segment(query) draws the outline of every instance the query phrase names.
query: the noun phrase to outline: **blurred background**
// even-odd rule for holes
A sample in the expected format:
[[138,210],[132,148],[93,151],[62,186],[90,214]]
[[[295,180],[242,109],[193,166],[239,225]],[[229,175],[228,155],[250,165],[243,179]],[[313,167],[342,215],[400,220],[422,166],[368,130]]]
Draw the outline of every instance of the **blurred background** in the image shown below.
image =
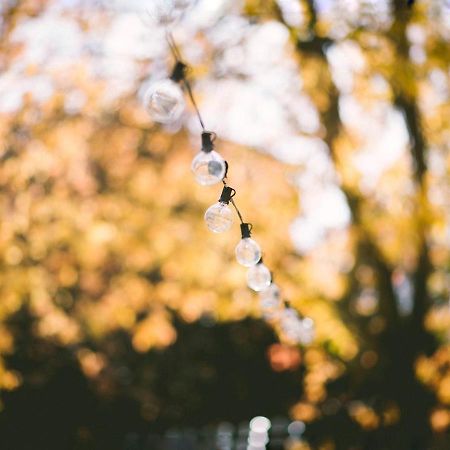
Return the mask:
[[191,108],[174,125],[162,126],[152,122],[142,105],[142,95],[152,82],[168,76],[173,64],[163,28],[155,15],[155,0],[2,0],[0,7],[0,442],[1,450],[301,449],[448,450],[450,446],[450,133],[449,75],[450,3],[446,0],[197,0],[172,31],[191,70],[189,74],[208,129],[218,132],[217,149],[230,163],[229,182],[237,191],[236,200],[263,248],[265,258],[285,296],[300,313],[315,319],[316,338],[308,347],[288,343],[271,324],[262,319],[257,297],[246,287],[245,270],[234,261],[234,248],[239,239],[238,225],[224,235],[212,235],[203,223],[204,210],[218,199],[219,187],[198,187],[190,172],[191,159],[199,151],[201,130]]

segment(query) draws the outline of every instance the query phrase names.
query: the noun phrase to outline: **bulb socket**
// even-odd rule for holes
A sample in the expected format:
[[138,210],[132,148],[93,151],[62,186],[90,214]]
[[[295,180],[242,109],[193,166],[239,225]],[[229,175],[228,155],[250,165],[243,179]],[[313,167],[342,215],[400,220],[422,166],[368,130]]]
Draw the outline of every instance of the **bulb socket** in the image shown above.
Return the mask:
[[246,238],[250,238],[251,236],[252,224],[248,223],[241,223],[240,225],[241,231],[241,235],[242,239]]
[[214,149],[214,145],[215,133],[209,132],[203,132],[201,136],[202,142],[202,151],[206,153],[210,152]]
[[220,197],[219,202],[227,204],[231,201],[232,197],[235,195],[236,191],[232,188],[228,186],[224,186]]
[[181,61],[177,61],[172,71],[170,78],[173,81],[178,83],[179,82],[185,78],[187,68],[186,64],[182,63]]

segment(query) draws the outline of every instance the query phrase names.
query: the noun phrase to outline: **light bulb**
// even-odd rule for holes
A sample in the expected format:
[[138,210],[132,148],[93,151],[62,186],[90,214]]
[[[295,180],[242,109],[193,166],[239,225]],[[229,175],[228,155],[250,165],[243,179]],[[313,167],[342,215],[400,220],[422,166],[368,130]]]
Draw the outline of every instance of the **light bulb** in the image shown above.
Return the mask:
[[307,317],[302,318],[298,315],[297,311],[292,308],[287,308],[283,313],[281,320],[281,328],[285,336],[291,341],[305,345],[309,345],[314,340],[315,334],[315,327],[314,322],[311,318]]
[[210,230],[216,233],[220,233],[228,230],[231,228],[233,221],[233,215],[231,210],[227,204],[222,202],[219,202],[209,207],[205,214],[205,220],[207,225]]
[[290,340],[295,342],[299,342],[300,338],[301,330],[301,320],[298,314],[293,308],[288,308],[284,310],[281,320],[281,328],[285,336]]
[[304,345],[308,345],[311,344],[314,339],[315,335],[315,326],[314,322],[311,318],[307,317],[306,317],[301,320],[301,326],[299,336],[299,342]]
[[268,287],[260,292],[259,295],[261,306],[265,308],[265,307],[272,308],[281,306],[280,291],[279,287],[275,283],[271,283]]
[[235,253],[237,261],[242,265],[246,267],[251,267],[257,264],[261,257],[261,251],[260,247],[256,241],[249,237],[240,240],[235,249]]
[[153,120],[162,123],[172,123],[179,119],[185,108],[185,102],[182,90],[176,82],[170,79],[163,79],[152,84],[144,95],[144,107],[146,108]]
[[210,230],[216,233],[220,233],[229,230],[233,223],[233,214],[231,210],[228,205],[231,199],[235,194],[235,190],[228,186],[224,186],[221,196],[218,202],[208,208],[206,212],[204,217],[207,225]]
[[263,290],[259,293],[260,305],[261,310],[264,318],[271,320],[273,319],[277,319],[281,313],[281,306],[280,291],[277,285],[271,282],[270,286]]
[[215,133],[204,131],[202,134],[202,149],[194,158],[192,162],[191,169],[195,176],[197,182],[202,185],[212,185],[222,181],[226,175],[227,165],[223,158],[214,150],[214,143]]
[[246,267],[251,267],[255,265],[260,261],[261,257],[261,251],[260,247],[257,242],[251,239],[251,235],[252,225],[249,223],[244,223],[242,222],[240,226],[241,230],[241,240],[237,245],[235,249],[235,253],[237,261],[242,265]]
[[269,286],[271,282],[271,274],[268,268],[261,262],[254,266],[250,267],[247,273],[247,283],[250,288],[257,292],[259,292],[263,290]]
[[212,185],[221,182],[225,176],[226,168],[225,160],[214,150],[207,152],[201,150],[194,158],[192,162],[191,168],[195,176],[197,182],[202,185]]

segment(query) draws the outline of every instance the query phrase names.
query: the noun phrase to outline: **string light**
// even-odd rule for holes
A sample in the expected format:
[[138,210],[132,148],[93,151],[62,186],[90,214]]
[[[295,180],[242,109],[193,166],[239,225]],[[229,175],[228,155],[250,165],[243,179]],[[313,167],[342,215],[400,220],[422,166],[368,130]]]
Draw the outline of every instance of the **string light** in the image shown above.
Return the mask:
[[156,81],[148,89],[144,96],[144,106],[154,121],[167,124],[175,122],[179,119],[185,108],[185,102],[183,93],[181,88],[179,82],[184,79],[186,67],[183,63],[177,61],[170,78]]
[[290,341],[307,345],[311,344],[315,336],[315,328],[314,321],[308,317],[300,317],[297,311],[287,304],[280,321],[280,327],[286,338]]
[[301,321],[301,329],[299,337],[299,342],[305,345],[308,345],[312,343],[314,339],[315,335],[315,326],[314,322],[311,318],[307,317],[304,317]]
[[[264,317],[269,320],[276,320],[281,333],[288,341],[308,345],[313,341],[315,333],[315,327],[312,319],[300,316],[298,312],[287,303],[281,301],[281,295],[279,287],[272,280],[272,274],[262,260],[262,252],[258,243],[251,238],[252,225],[245,222],[233,198],[236,194],[236,190],[227,185],[226,181],[228,165],[219,153],[214,150],[215,133],[206,131],[204,123],[194,97],[190,83],[186,76],[187,67],[182,61],[181,55],[172,36],[168,31],[167,42],[176,61],[171,77],[158,82],[151,86],[144,97],[144,105],[154,120],[164,123],[170,123],[179,119],[185,108],[185,102],[180,84],[184,87],[191,101],[202,129],[202,146],[200,151],[194,158],[191,165],[191,169],[197,182],[201,185],[208,186],[222,182],[224,186],[218,202],[209,207],[205,213],[204,218],[207,226],[213,233],[221,233],[229,230],[233,223],[233,213],[229,205],[233,206],[240,220],[241,238],[235,249],[235,253],[238,263],[248,268],[247,275],[247,285],[253,290],[259,293],[260,306]],[[178,13],[182,13],[193,4],[194,0],[171,0],[171,5]]]
[[202,146],[201,150],[194,158],[192,162],[191,168],[196,180],[199,184],[207,186],[219,183],[224,179],[227,169],[227,165],[224,159],[214,149],[213,142],[215,138],[215,134],[210,132],[202,132]]
[[281,310],[282,305],[281,298],[281,293],[279,287],[275,283],[271,283],[266,289],[262,290],[259,294],[260,307],[262,311],[265,318],[270,319],[274,319],[278,317]]
[[280,290],[277,284],[273,283],[271,283],[267,288],[260,292],[259,296],[262,303],[263,302],[272,303],[276,303],[279,307],[279,305],[281,301],[281,295]]
[[280,322],[280,327],[285,336],[290,340],[295,342],[299,341],[301,332],[301,320],[296,310],[290,307],[286,307]]
[[246,267],[251,267],[255,265],[260,261],[261,257],[261,251],[260,247],[257,242],[251,239],[251,224],[245,223],[241,223],[241,236],[242,238],[235,248],[235,252],[237,261],[242,265]]
[[260,259],[258,263],[254,266],[249,268],[247,275],[247,283],[250,288],[255,291],[258,292],[262,291],[270,286],[271,282],[271,275],[270,271]]
[[210,230],[215,233],[220,233],[229,230],[233,223],[233,214],[228,205],[235,194],[235,190],[228,186],[224,186],[222,193],[218,202],[208,208],[204,217],[207,225]]

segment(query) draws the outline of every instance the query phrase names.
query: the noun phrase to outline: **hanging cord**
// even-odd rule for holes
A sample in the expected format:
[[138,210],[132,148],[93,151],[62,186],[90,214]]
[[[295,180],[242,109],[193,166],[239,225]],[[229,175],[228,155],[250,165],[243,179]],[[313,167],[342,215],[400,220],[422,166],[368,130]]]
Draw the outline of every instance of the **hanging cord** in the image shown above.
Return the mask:
[[244,224],[243,218],[234,200],[235,199],[231,199],[231,202],[236,211],[237,214],[242,225],[243,222]]
[[174,57],[177,61],[181,61],[182,60],[181,53],[174,39],[172,33],[166,30],[166,39],[168,43],[170,49]]
[[[200,124],[204,132],[206,129],[198,107],[197,103],[193,94],[192,88],[190,83],[186,77],[183,77],[182,80],[194,108]],[[166,35],[167,41],[172,54],[177,62],[182,62],[182,58],[181,53],[171,33],[167,30]],[[243,217],[236,204],[233,198],[231,198],[230,202],[233,206],[239,218],[240,223],[244,223]],[[226,187],[227,185],[224,178],[223,183]],[[214,132],[214,140],[216,136]]]
[[[206,129],[193,93],[191,85],[187,78],[184,76],[182,79],[184,85],[194,108],[200,124],[204,132]],[[166,38],[170,49],[173,56],[177,62],[182,62],[182,58],[181,53],[174,39],[172,34],[168,31],[166,31]],[[230,202],[233,206],[239,218],[241,224],[245,223],[244,222],[242,215],[235,202],[233,198],[231,198]],[[224,186],[228,186],[224,178],[223,182]],[[214,134],[214,140],[215,138],[215,132]]]
[[[183,76],[182,80],[196,113],[201,126],[204,132],[206,129],[200,111],[195,100],[194,94],[192,90],[191,84],[187,78]],[[168,30],[166,33],[166,39],[173,56],[177,62],[181,62],[182,60],[180,49],[178,47],[172,34]],[[236,211],[237,214],[241,223],[244,223],[244,218],[243,220],[242,215],[233,198],[230,201]],[[224,178],[222,181],[225,187],[227,184]],[[212,133],[214,134],[213,142],[216,137],[216,133]]]
[[[177,65],[182,66],[181,75],[177,81],[182,81],[189,96],[196,113],[201,126],[203,130],[202,137],[202,150],[209,152],[213,150],[213,143],[216,137],[215,133],[207,132],[193,93],[192,87],[187,78],[185,70],[186,66],[182,61],[181,53],[171,33],[166,29],[166,37],[169,47]],[[244,222],[242,215],[237,206],[233,198],[237,192],[234,189],[228,186],[226,181],[228,170],[228,164],[225,160],[226,168],[224,177],[222,181],[224,186],[221,197],[219,201],[232,204],[239,218],[241,225],[241,235],[243,239],[250,236],[252,225]],[[287,301],[285,301],[281,304],[286,308],[292,308],[292,305]],[[301,320],[304,316],[297,312],[297,318]],[[262,257],[257,264],[262,264]],[[270,274],[271,278],[270,282],[273,283],[272,274]]]
[[[201,126],[202,130],[206,129],[196,101],[193,92],[191,85],[186,76],[183,76],[182,80],[189,97],[194,108],[198,119]],[[181,53],[172,35],[169,31],[166,31],[166,39],[168,43],[170,49],[173,56],[177,62],[182,62],[182,58]],[[189,71],[189,67],[187,65],[188,69]]]
[[[233,206],[236,211],[237,214],[239,218],[241,224],[245,223],[244,222],[242,215],[237,206],[233,198],[232,199],[231,197],[230,202]],[[224,185],[224,186],[228,186],[224,178],[222,181]]]

